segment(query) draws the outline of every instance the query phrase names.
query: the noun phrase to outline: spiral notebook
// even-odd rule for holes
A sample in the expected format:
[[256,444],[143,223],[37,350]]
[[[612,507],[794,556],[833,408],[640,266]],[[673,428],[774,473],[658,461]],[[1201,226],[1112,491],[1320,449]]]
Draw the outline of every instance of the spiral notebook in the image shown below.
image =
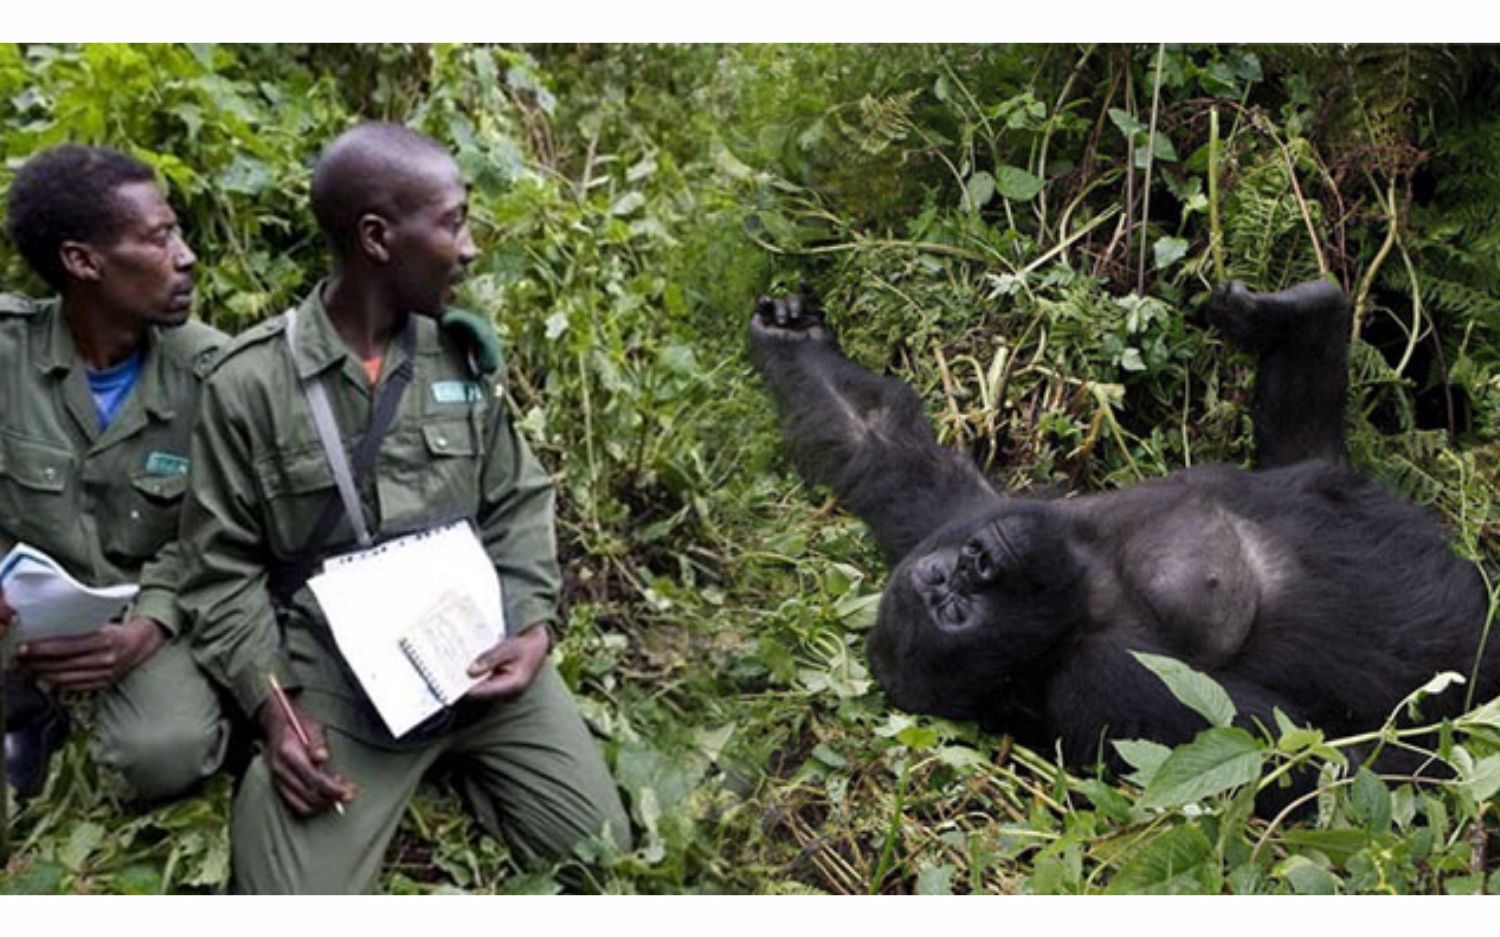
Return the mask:
[[450,706],[471,689],[479,680],[468,675],[467,668],[478,656],[492,647],[495,642],[484,615],[470,596],[448,592],[416,624],[398,639],[398,645],[434,695],[445,706]]
[[466,693],[480,681],[466,674],[477,655],[497,644],[505,634],[501,586],[492,562],[468,523],[463,521],[327,560],[321,573],[308,582],[322,609],[339,650],[393,736],[401,736]]

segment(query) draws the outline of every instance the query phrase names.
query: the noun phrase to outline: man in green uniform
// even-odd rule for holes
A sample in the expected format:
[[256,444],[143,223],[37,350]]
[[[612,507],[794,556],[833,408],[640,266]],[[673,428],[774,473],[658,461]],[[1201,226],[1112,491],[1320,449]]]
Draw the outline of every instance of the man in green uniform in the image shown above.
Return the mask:
[[[517,432],[504,401],[492,328],[470,317],[461,329],[444,307],[476,252],[467,223],[467,193],[454,160],[432,139],[394,124],[364,124],[338,137],[322,155],[312,178],[313,209],[333,251],[334,272],[299,305],[289,336],[288,315],[265,322],[235,339],[208,380],[194,437],[183,533],[188,562],[181,603],[194,619],[195,655],[259,724],[265,739],[234,803],[231,831],[235,885],[247,892],[355,892],[375,886],[382,857],[421,775],[440,757],[453,764],[467,800],[487,830],[506,839],[523,861],[566,856],[579,841],[605,833],[626,846],[629,823],[600,754],[549,658],[559,582],[551,484]],[[323,559],[355,548],[355,516],[381,541],[460,520],[470,521],[501,582],[508,636],[469,666],[481,682],[459,702],[398,739],[390,734],[346,665],[306,579]],[[373,433],[379,444],[367,470],[354,470],[347,515],[303,385],[314,380],[325,387],[334,424],[359,464],[362,438]],[[391,386],[401,387],[387,430],[376,429]]]
[[[23,797],[40,792],[50,752],[66,737],[68,717],[48,691],[70,691],[94,700],[95,756],[124,778],[125,795],[148,802],[178,796],[218,768],[229,734],[213,687],[192,661],[175,598],[181,559],[175,538],[186,477],[190,427],[202,378],[225,336],[189,320],[195,261],[150,167],[111,149],[66,145],[37,154],[20,169],[9,191],[8,234],[26,261],[60,296],[50,302],[0,295],[0,554],[21,541],[44,551],[86,585],[138,583],[141,589],[126,613],[87,636],[26,641],[14,650],[17,672],[5,673],[6,773]],[[0,630],[15,618],[0,589]]]

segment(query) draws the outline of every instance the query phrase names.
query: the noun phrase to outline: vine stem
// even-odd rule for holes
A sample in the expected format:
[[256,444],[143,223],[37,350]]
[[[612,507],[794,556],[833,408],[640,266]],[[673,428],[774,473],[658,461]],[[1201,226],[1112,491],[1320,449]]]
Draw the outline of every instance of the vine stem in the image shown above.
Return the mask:
[[1146,257],[1149,238],[1148,234],[1151,181],[1154,163],[1154,153],[1159,113],[1162,78],[1164,63],[1165,43],[1159,43],[1153,89],[1150,123],[1148,133],[1142,191],[1142,201],[1138,260],[1137,293],[1143,295],[1146,265]]
[[1210,139],[1208,155],[1209,167],[1208,173],[1210,238],[1210,244],[1217,283],[1227,282],[1223,247],[1223,237],[1219,209],[1219,158],[1218,153],[1220,142],[1219,113],[1215,106],[1210,112]]

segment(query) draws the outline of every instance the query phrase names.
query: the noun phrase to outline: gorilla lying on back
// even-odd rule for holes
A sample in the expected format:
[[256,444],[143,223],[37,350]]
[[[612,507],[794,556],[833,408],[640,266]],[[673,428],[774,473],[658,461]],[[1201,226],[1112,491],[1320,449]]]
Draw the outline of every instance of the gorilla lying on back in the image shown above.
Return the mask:
[[[891,701],[905,710],[971,720],[1045,750],[1057,739],[1069,764],[1117,763],[1106,739],[1146,738],[1178,745],[1208,725],[1128,652],[1137,650],[1174,657],[1211,676],[1231,694],[1241,726],[1274,725],[1273,708],[1336,735],[1379,727],[1405,696],[1442,670],[1469,674],[1482,653],[1476,701],[1500,692],[1500,637],[1480,649],[1488,598],[1477,569],[1456,556],[1435,517],[1350,470],[1345,461],[1343,414],[1347,390],[1348,302],[1334,285],[1313,281],[1278,293],[1255,295],[1236,283],[1216,290],[1206,311],[1209,323],[1260,359],[1254,407],[1256,471],[1217,465],[1193,468],[1114,492],[1057,501],[997,494],[971,461],[937,445],[915,393],[901,381],[868,372],[844,358],[815,301],[807,293],[758,300],[750,330],[752,358],[775,398],[787,440],[802,471],[868,523],[893,568],[867,648],[872,670]],[[1464,695],[1450,691],[1423,708],[1428,717],[1455,713]]]

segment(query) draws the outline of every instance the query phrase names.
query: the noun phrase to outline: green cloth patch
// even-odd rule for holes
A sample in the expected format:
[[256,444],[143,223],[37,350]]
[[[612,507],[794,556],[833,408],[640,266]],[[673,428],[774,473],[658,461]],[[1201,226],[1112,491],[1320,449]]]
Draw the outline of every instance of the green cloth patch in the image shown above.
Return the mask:
[[432,391],[435,400],[440,403],[470,403],[477,402],[483,399],[483,394],[479,386],[473,382],[454,380],[445,380],[432,383]]
[[169,453],[158,451],[153,451],[148,455],[145,465],[145,471],[148,475],[161,476],[171,476],[184,475],[188,472],[189,464],[189,459]]

